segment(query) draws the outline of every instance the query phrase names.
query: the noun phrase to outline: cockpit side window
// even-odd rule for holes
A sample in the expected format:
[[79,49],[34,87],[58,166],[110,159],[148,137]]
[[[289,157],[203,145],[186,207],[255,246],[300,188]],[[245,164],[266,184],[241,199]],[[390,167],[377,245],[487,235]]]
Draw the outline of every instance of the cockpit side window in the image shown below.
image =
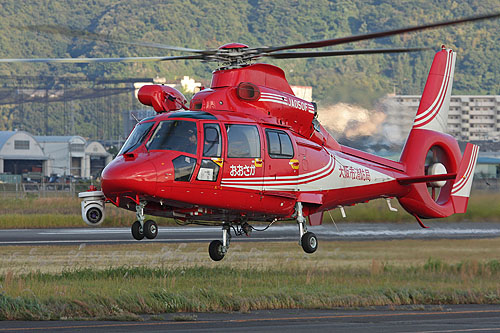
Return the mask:
[[213,123],[207,123],[203,125],[204,129],[204,138],[203,153],[203,157],[221,157],[222,144],[221,143],[221,137],[219,124]]
[[228,124],[226,128],[228,139],[228,151],[227,156],[230,158],[260,158],[260,153],[261,149],[259,132],[255,125],[250,125]]
[[196,154],[197,148],[197,130],[196,123],[192,121],[176,120],[167,120],[159,123],[159,124],[147,145],[148,150],[170,150],[182,152],[190,154]]
[[126,141],[118,154],[119,155],[124,154],[128,152],[131,152],[140,146],[143,142],[147,136],[149,132],[155,123],[154,121],[150,122],[145,122],[137,124],[136,126]]

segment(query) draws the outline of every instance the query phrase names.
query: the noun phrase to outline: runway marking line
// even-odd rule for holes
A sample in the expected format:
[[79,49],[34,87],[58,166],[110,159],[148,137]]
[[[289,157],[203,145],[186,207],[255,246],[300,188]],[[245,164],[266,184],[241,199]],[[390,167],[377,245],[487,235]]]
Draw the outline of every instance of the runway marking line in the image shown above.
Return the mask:
[[[190,321],[172,321],[144,323],[103,324],[85,325],[61,326],[30,328],[0,328],[1,331],[43,330],[66,329],[98,328],[113,327],[124,327],[131,326],[135,327],[140,326],[162,326],[169,325],[192,324],[204,324],[221,322],[226,323],[235,323],[256,322],[261,321],[263,322],[291,320],[305,320],[347,318],[362,318],[385,317],[394,317],[426,315],[450,315],[465,314],[488,313],[500,313],[500,310],[471,310],[467,311],[433,312],[414,312],[404,313],[382,314],[346,315],[309,316],[299,317],[260,318],[246,319],[233,319],[220,321],[216,320]],[[500,328],[483,328],[479,329],[464,329],[454,330],[432,331],[422,331],[419,333],[446,332],[462,332],[500,329]]]
[[462,332],[471,332],[486,331],[490,331],[495,330],[500,331],[500,327],[495,327],[497,328],[487,328],[467,329],[461,329],[451,330],[431,331],[417,331],[412,333],[443,333]]
[[[84,244],[121,244],[125,245],[132,244],[144,244],[163,243],[167,244],[182,243],[202,243],[213,240],[213,238],[199,238],[177,239],[167,239],[159,238],[157,239],[150,239],[139,242],[133,239],[127,240],[69,240],[25,241],[0,241],[0,246],[31,245],[36,246],[41,245],[66,246],[64,245]],[[266,238],[240,239],[240,241],[249,242],[253,242],[274,241],[279,242],[284,241],[288,241],[288,239],[281,237],[268,237]]]

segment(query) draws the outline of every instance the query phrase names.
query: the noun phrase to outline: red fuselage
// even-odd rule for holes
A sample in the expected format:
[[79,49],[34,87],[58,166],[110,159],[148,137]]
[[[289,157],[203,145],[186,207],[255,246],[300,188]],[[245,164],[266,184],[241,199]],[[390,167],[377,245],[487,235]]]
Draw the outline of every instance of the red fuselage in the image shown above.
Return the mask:
[[[146,212],[153,215],[210,220],[249,218],[255,220],[269,220],[289,217],[293,214],[296,201],[305,202],[306,216],[319,210],[332,209],[339,205],[347,205],[383,196],[400,196],[408,191],[408,187],[399,185],[395,179],[404,175],[403,165],[367,154],[361,157],[355,156],[363,153],[345,147],[335,150],[318,144],[293,132],[290,128],[261,122],[247,115],[234,112],[214,111],[186,111],[164,114],[142,122],[135,130],[143,128],[146,133],[139,136],[140,142],[132,142],[132,149],[124,152],[106,167],[102,175],[102,189],[107,198],[121,207],[135,210],[135,203],[147,200]],[[194,131],[194,146],[190,141],[190,136],[183,136],[187,130]],[[170,135],[171,140],[160,142],[163,134]]]

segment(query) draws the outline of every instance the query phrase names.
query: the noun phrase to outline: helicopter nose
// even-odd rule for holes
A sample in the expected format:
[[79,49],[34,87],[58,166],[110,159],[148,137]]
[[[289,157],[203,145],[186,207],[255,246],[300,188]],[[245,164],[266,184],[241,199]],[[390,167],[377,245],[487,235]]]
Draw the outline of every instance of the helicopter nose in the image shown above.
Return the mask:
[[111,197],[124,193],[128,193],[154,195],[156,190],[156,181],[157,179],[156,170],[153,164],[146,160],[139,160],[129,161],[120,156],[114,160],[103,170],[102,175],[101,187],[106,196]]

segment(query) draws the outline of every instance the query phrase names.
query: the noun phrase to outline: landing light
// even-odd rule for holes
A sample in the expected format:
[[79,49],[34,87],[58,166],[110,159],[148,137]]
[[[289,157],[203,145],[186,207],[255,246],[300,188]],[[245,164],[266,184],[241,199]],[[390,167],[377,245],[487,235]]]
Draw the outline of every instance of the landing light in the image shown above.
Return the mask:
[[255,101],[259,99],[260,97],[260,92],[259,88],[255,85],[251,83],[247,82],[241,82],[238,86],[236,91],[237,95],[240,99],[251,101]]

